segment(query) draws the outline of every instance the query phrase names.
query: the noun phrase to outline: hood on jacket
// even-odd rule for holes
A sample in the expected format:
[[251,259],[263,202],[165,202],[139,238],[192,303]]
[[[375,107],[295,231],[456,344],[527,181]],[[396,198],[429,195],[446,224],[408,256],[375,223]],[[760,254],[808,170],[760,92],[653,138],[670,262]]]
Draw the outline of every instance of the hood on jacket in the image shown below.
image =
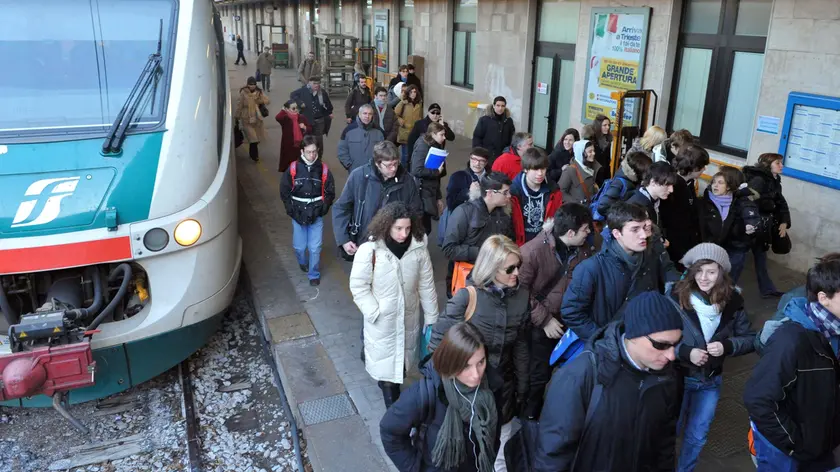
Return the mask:
[[[373,177],[380,182],[384,182],[383,176],[374,162],[372,158],[369,162],[362,167],[364,175],[367,176]],[[395,177],[397,181],[401,182],[405,179],[407,172],[405,168],[401,165],[399,165],[396,172]]]
[[777,180],[777,177],[773,175],[769,168],[765,168],[756,166],[743,166],[742,171],[746,178],[748,182],[753,177],[759,176],[765,179],[772,180]]
[[615,176],[619,176],[619,172],[620,173],[629,180],[635,183],[638,183],[640,179],[636,174],[629,164],[626,159],[623,159]]
[[583,140],[578,140],[573,145],[573,149],[574,153],[573,156],[574,162],[576,162],[579,168],[583,169],[585,167],[591,169],[593,174],[597,173],[601,166],[597,161],[598,160],[594,161],[592,167],[586,166],[584,159],[585,149],[589,141]]
[[365,130],[369,130],[373,128],[377,128],[376,119],[372,117],[370,123],[366,125],[362,122],[361,118],[357,115],[355,119],[356,122],[358,126],[359,127]]
[[806,291],[804,285],[794,289],[784,295],[778,304],[777,309],[773,317],[765,322],[765,324],[757,334],[755,342],[756,351],[761,355],[763,349],[770,338],[782,324],[788,321],[792,321],[797,323],[807,329],[816,331],[818,329],[810,319],[805,312],[807,304]]
[[424,363],[420,367],[420,373],[427,379],[433,382],[436,392],[442,383],[442,379],[440,375],[435,368],[433,361],[431,357]]
[[[495,118],[495,113],[494,109],[493,104],[488,104],[485,108],[485,116],[488,116],[492,118]],[[505,117],[506,119],[511,117],[510,109],[506,106],[505,111]]]

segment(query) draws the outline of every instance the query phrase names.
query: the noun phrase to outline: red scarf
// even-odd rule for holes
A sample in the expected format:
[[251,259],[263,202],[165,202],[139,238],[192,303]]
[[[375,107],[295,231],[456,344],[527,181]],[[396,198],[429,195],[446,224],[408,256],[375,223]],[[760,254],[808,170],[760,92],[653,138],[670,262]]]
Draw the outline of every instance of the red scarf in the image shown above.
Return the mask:
[[299,113],[287,113],[292,122],[294,146],[299,147],[302,141],[303,136],[303,132],[299,125]]

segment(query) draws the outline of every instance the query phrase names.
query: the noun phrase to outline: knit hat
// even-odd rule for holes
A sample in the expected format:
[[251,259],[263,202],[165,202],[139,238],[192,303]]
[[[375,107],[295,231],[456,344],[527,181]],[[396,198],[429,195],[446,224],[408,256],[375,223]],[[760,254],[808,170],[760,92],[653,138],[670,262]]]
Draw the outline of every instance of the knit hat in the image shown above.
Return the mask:
[[434,110],[441,111],[441,106],[437,103],[433,103],[428,107],[428,111],[430,112]]
[[256,79],[253,77],[248,77],[247,81],[246,82],[247,85],[256,85],[257,83]]
[[624,312],[625,337],[629,339],[636,338],[664,331],[682,329],[683,323],[680,313],[675,305],[666,296],[654,291],[647,291],[629,300]]
[[715,262],[721,266],[725,272],[729,273],[731,270],[731,264],[728,254],[724,248],[712,243],[701,243],[689,250],[680,261],[685,267],[689,267],[699,260],[710,260]]

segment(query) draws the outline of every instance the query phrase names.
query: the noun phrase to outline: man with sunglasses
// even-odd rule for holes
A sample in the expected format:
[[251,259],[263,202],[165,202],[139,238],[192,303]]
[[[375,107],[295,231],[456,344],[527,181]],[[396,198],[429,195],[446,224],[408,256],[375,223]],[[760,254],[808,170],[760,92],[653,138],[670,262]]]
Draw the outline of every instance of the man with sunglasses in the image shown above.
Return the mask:
[[672,270],[673,264],[654,250],[648,238],[650,228],[648,213],[643,207],[625,202],[617,202],[611,206],[607,216],[607,229],[603,232],[604,239],[600,253],[580,263],[574,270],[571,281],[564,295],[561,310],[561,317],[567,327],[583,340],[589,340],[598,329],[621,317],[628,303],[640,294],[649,291],[660,291],[666,282],[671,281],[677,276]]
[[622,321],[615,321],[598,330],[582,353],[554,373],[545,400],[550,407],[542,410],[534,468],[537,472],[630,472],[675,470],[676,426],[681,406],[680,377],[671,364],[675,359],[675,348],[682,338],[682,319],[678,310],[665,296],[655,292],[644,292],[629,302]]
[[408,150],[410,151],[414,149],[414,145],[417,140],[426,134],[430,123],[438,123],[444,125],[446,141],[450,142],[455,140],[455,135],[447,123],[444,121],[440,105],[436,103],[432,103],[428,108],[428,113],[426,117],[416,122],[409,135],[407,142]]
[[476,147],[471,150],[469,160],[466,168],[455,172],[450,177],[446,192],[446,201],[450,214],[459,206],[463,203],[469,201],[471,192],[480,193],[480,180],[488,173],[487,164],[489,157],[489,151],[480,147]]

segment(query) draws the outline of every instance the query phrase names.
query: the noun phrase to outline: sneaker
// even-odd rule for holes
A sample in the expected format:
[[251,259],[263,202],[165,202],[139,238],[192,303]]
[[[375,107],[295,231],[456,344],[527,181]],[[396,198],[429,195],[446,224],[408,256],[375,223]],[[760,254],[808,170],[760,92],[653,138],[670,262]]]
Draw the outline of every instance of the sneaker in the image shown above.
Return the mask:
[[320,284],[320,279],[311,279],[310,282],[310,286],[319,286]]
[[308,266],[304,264],[299,264],[299,267],[302,272],[308,272]]

